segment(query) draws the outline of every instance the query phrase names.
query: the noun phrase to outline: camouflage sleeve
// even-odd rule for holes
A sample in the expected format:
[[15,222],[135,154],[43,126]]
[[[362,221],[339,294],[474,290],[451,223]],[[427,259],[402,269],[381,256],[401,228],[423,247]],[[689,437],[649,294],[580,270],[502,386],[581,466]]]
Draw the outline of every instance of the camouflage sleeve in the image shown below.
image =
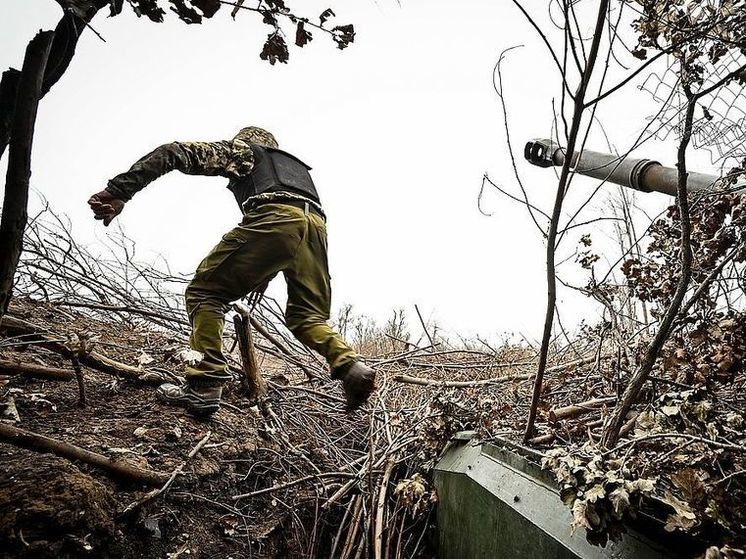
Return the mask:
[[249,144],[239,140],[214,142],[174,142],[160,146],[139,160],[126,172],[118,175],[109,181],[106,190],[121,199],[127,201],[157,178],[173,170],[177,170],[187,174],[213,176],[223,176],[229,178],[237,178],[250,173],[254,165],[253,153]]

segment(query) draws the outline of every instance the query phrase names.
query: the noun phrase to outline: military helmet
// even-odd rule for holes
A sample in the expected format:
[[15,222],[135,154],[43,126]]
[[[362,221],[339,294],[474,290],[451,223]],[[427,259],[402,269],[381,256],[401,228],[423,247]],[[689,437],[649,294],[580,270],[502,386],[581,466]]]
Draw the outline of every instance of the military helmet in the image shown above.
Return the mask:
[[245,142],[252,143],[274,148],[278,148],[278,144],[274,136],[268,131],[258,127],[250,126],[241,129],[234,138],[234,140],[240,140]]

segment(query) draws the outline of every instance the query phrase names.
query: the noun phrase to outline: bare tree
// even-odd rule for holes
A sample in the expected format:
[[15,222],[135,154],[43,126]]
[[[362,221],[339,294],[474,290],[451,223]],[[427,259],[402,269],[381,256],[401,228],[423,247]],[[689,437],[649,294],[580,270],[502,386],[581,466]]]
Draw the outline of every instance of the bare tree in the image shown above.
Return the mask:
[[[573,153],[584,145],[595,103],[589,103],[589,91],[600,54],[603,39],[607,34],[606,20],[610,18],[608,1],[600,1],[595,12],[595,25],[587,52],[579,31],[579,26],[575,3],[565,2],[561,4],[563,23],[563,33],[564,51],[562,57],[558,56],[544,32],[520,2],[513,1],[541,37],[548,49],[561,77],[562,105],[560,109],[565,127],[565,143],[568,153]],[[564,201],[573,176],[573,157],[568,157],[562,167],[555,194],[554,203],[546,234],[546,256],[547,302],[539,359],[529,414],[524,434],[524,443],[532,438],[547,362],[555,316],[557,293],[556,264],[556,252]],[[564,115],[566,101],[571,106],[569,125]],[[577,77],[573,79],[573,74],[567,66],[573,63]],[[608,52],[610,57],[613,40],[613,35],[609,39]]]
[[6,184],[6,192],[0,224],[0,246],[4,247],[0,261],[0,320],[9,306],[13,278],[22,250],[23,235],[27,220],[27,212],[33,133],[42,86],[53,36],[53,32],[40,32],[28,45],[25,58],[16,93],[17,100],[11,127],[9,159]]

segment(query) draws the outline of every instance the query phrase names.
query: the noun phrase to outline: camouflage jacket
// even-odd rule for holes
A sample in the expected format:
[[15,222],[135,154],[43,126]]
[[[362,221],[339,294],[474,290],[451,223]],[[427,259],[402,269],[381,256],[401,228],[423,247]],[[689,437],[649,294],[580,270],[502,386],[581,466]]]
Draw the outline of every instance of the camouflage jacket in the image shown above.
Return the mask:
[[249,143],[237,138],[229,141],[207,142],[174,142],[162,145],[140,159],[126,172],[120,174],[109,180],[106,190],[118,198],[127,201],[157,178],[173,170],[193,175],[220,176],[233,179],[248,175],[254,169],[254,155]]

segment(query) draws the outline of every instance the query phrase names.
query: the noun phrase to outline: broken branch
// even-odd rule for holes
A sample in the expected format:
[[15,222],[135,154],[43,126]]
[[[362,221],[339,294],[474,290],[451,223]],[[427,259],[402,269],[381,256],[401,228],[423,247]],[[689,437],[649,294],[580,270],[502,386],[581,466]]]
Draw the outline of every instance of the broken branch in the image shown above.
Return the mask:
[[266,395],[267,391],[267,386],[259,370],[253,340],[250,311],[238,303],[232,306],[238,314],[234,318],[234,323],[243,365],[241,378],[244,386],[250,399],[260,398]]
[[22,376],[30,378],[36,378],[46,380],[55,380],[66,381],[71,380],[74,376],[73,372],[65,369],[25,363],[16,363],[8,361],[0,361],[0,375],[13,376]]
[[78,460],[101,469],[118,478],[150,485],[160,485],[167,481],[169,476],[163,473],[152,470],[140,468],[122,461],[115,461],[101,454],[86,450],[80,447],[39,434],[14,427],[0,422],[0,440],[16,446],[37,452],[50,453],[72,460]]
[[519,380],[527,380],[532,378],[533,374],[528,374],[512,375],[488,379],[483,379],[471,381],[444,381],[410,376],[405,374],[397,374],[393,376],[393,381],[409,384],[424,386],[433,386],[453,388],[468,388],[487,385],[504,383]]
[[606,397],[594,399],[550,410],[549,414],[552,421],[557,421],[572,418],[597,410],[606,405],[614,404],[617,399],[614,395],[610,397]]
[[[1,323],[2,329],[13,335],[33,336],[36,340],[41,341],[44,347],[67,358],[72,358],[72,353],[69,348],[58,340],[61,336],[52,337],[51,335],[42,333],[42,328],[24,320],[6,314]],[[80,356],[80,363],[99,371],[138,380],[143,373],[141,369],[113,360],[92,350],[91,352]]]
[[[177,476],[181,474],[187,462],[186,461],[175,469],[171,474],[163,486],[148,493],[144,497],[128,506],[121,514],[122,516],[130,513],[162,494],[168,491],[168,490],[175,480]],[[204,446],[212,435],[212,431],[208,431],[204,437],[200,440],[190,452],[187,457],[188,460],[194,457]]]
[[313,479],[332,478],[338,477],[345,478],[353,478],[357,476],[351,473],[343,472],[328,472],[326,473],[319,473],[313,474],[285,483],[253,492],[233,496],[232,500],[236,501],[245,498],[255,497],[294,486]]

